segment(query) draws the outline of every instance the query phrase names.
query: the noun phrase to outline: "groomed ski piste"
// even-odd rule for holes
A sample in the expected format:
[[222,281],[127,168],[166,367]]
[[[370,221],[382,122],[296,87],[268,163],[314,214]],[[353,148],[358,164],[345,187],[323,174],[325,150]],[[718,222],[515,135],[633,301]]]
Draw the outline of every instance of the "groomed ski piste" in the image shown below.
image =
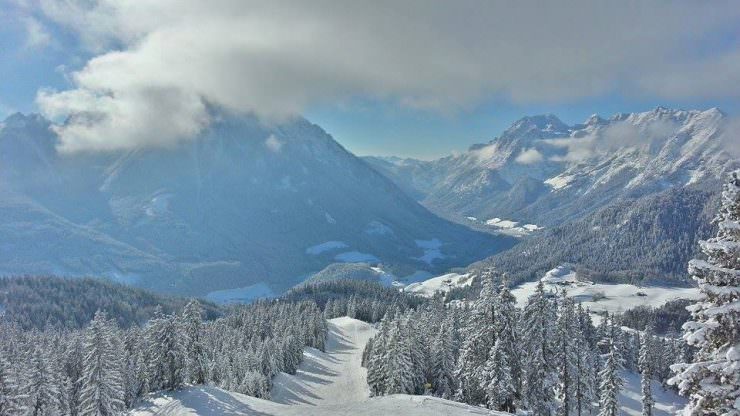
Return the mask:
[[[362,321],[346,317],[329,320],[329,330],[325,353],[309,347],[304,352],[304,359],[295,375],[281,374],[275,378],[270,400],[265,400],[227,391],[213,386],[192,386],[176,392],[162,392],[150,396],[128,414],[132,416],[248,415],[253,416],[380,416],[391,415],[416,416],[439,415],[445,416],[480,415],[509,415],[504,413],[428,396],[394,395],[370,398],[365,369],[361,367],[361,356],[366,343],[377,332],[373,326]],[[619,398],[622,415],[641,415],[639,375],[624,372],[625,386]],[[672,415],[685,404],[684,400],[670,391],[664,391],[658,382],[653,382],[653,391],[656,402],[653,414],[657,416]]]
[[365,369],[361,367],[361,356],[366,343],[376,332],[372,325],[352,318],[342,317],[329,320],[329,330],[325,353],[309,347],[304,352],[304,359],[295,375],[281,374],[275,377],[270,401],[230,392],[213,386],[195,386],[174,392],[162,392],[148,397],[137,407],[130,412],[130,416],[179,416],[200,415],[204,416],[227,415],[272,416],[338,416],[342,415],[365,416],[403,415],[410,416],[442,415],[446,416],[501,415],[506,414],[428,396],[396,395],[370,398]]

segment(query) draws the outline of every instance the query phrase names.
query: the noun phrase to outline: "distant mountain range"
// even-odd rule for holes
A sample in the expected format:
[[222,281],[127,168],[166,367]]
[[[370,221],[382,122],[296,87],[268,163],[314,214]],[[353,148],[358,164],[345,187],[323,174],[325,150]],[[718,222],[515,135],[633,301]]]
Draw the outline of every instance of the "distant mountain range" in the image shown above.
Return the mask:
[[545,229],[532,234],[513,249],[475,266],[494,264],[511,273],[517,281],[531,279],[560,264],[567,262],[579,265],[584,273],[593,272],[603,277],[637,279],[648,278],[674,280],[686,278],[686,262],[696,250],[696,240],[708,235],[722,176],[739,166],[737,154],[731,154],[727,133],[728,117],[716,108],[703,111],[672,110],[660,107],[648,112],[615,115],[607,120],[595,115],[580,124],[568,126],[553,115],[523,117],[491,142],[472,146],[467,152],[432,161],[369,157],[367,161],[427,207],[446,218],[484,228],[486,223],[497,225],[509,223],[534,224]]
[[335,262],[381,263],[384,269],[400,276],[422,270],[437,272],[465,265],[512,246],[515,239],[478,232],[435,216],[360,159],[348,152],[317,126],[303,119],[268,126],[251,117],[223,116],[196,140],[167,149],[143,149],[114,153],[59,154],[56,149],[57,139],[48,121],[39,116],[15,114],[0,124],[0,275],[47,274],[66,276],[102,276],[162,292],[196,295],[266,282],[278,292]]

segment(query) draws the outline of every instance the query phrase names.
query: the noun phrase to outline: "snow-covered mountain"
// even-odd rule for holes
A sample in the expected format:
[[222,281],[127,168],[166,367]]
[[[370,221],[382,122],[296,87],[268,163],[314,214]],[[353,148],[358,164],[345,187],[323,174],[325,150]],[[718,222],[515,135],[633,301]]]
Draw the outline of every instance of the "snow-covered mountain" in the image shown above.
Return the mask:
[[160,291],[202,295],[216,290],[242,288],[265,281],[278,291],[335,262],[378,262],[401,275],[419,270],[442,270],[457,265],[464,265],[512,245],[511,239],[492,237],[440,219],[400,191],[397,186],[336,143],[322,128],[300,119],[269,126],[251,117],[223,116],[195,141],[164,149],[141,149],[120,153],[59,155],[49,122],[36,115],[15,114],[0,124],[0,231],[0,274],[102,275]]
[[367,160],[432,210],[446,217],[497,233],[511,232],[510,227],[501,229],[501,224],[532,224],[536,232],[519,232],[524,241],[511,249],[471,268],[494,266],[509,273],[515,281],[531,280],[562,263],[573,263],[593,278],[639,281],[649,278],[664,281],[687,280],[686,262],[696,254],[698,239],[707,237],[711,231],[710,221],[716,209],[721,177],[740,164],[730,136],[728,117],[718,109],[684,111],[658,108],[649,112],[615,115],[607,120],[595,115],[581,124],[567,126],[552,115],[526,117],[516,122],[499,137],[486,144],[473,146],[465,153],[429,162],[372,158]]
[[467,152],[428,162],[405,159],[367,158],[368,161],[431,209],[458,220],[471,216],[484,221],[494,217],[547,226],[562,224],[566,220],[580,218],[617,200],[634,198],[672,188],[681,188],[716,180],[739,162],[728,154],[724,137],[728,117],[716,108],[703,111],[672,110],[660,107],[648,112],[615,115],[607,120],[594,115],[581,124],[567,126],[552,114],[522,118],[489,143],[472,146]]

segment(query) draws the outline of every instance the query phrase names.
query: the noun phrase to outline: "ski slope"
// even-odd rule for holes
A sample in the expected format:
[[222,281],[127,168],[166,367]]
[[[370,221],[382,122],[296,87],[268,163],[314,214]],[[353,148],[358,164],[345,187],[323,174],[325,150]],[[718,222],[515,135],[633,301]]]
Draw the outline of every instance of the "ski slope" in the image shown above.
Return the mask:
[[131,412],[130,416],[209,416],[224,415],[271,416],[370,416],[393,415],[416,416],[439,415],[443,416],[508,415],[500,412],[492,412],[485,409],[428,396],[394,395],[370,398],[366,378],[366,370],[361,367],[361,356],[366,343],[375,334],[375,329],[367,323],[346,317],[329,320],[329,330],[325,352],[309,349],[304,350],[304,359],[295,375],[281,374],[275,378],[271,401],[265,400],[227,391],[213,386],[194,386],[175,392],[161,392],[150,396]]
[[366,343],[375,335],[376,331],[369,323],[346,317],[328,320],[328,334],[325,353],[313,348],[305,348],[304,359],[295,375],[283,373],[276,376],[273,381],[272,400],[278,403],[288,404],[341,405],[362,401],[369,398],[369,388],[366,381],[366,369],[361,367],[362,353]]

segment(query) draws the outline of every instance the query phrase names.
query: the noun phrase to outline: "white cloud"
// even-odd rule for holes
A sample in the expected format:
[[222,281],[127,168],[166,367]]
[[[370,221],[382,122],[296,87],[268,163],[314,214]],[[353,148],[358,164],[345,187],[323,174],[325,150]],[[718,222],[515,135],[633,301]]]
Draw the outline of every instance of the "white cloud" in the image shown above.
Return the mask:
[[237,112],[253,112],[264,117],[290,117],[313,105],[332,104],[358,97],[375,98],[437,111],[455,111],[496,95],[520,103],[564,101],[608,93],[618,89],[626,94],[648,92],[665,96],[739,97],[740,71],[723,68],[728,62],[735,66],[737,50],[703,47],[708,31],[724,33],[737,27],[740,11],[734,2],[701,3],[619,2],[570,1],[567,7],[559,2],[518,2],[467,0],[461,3],[441,0],[374,1],[284,1],[212,0],[36,0],[46,17],[79,32],[81,42],[100,54],[73,76],[73,90],[60,92],[41,91],[38,102],[45,113],[63,115],[80,111],[93,115],[59,128],[64,149],[117,149],[148,144],[169,145],[197,132],[207,121],[206,104]]
[[523,150],[515,159],[516,162],[520,164],[531,164],[541,162],[544,158],[542,154],[538,150],[534,148],[528,148],[530,149]]
[[52,37],[43,25],[36,19],[29,16],[22,18],[26,33],[25,47],[31,49],[40,49],[46,47],[52,41]]
[[265,141],[265,146],[271,151],[276,153],[280,151],[283,145],[283,144],[276,136],[271,134]]
[[639,126],[629,120],[615,121],[608,125],[595,130],[589,135],[583,137],[573,138],[548,139],[541,141],[551,146],[563,148],[567,151],[564,155],[549,157],[553,161],[576,162],[592,157],[598,152],[608,151],[633,146],[645,146],[657,141],[663,141],[668,137],[676,133],[680,125],[672,120],[656,118],[648,121],[639,121]]

